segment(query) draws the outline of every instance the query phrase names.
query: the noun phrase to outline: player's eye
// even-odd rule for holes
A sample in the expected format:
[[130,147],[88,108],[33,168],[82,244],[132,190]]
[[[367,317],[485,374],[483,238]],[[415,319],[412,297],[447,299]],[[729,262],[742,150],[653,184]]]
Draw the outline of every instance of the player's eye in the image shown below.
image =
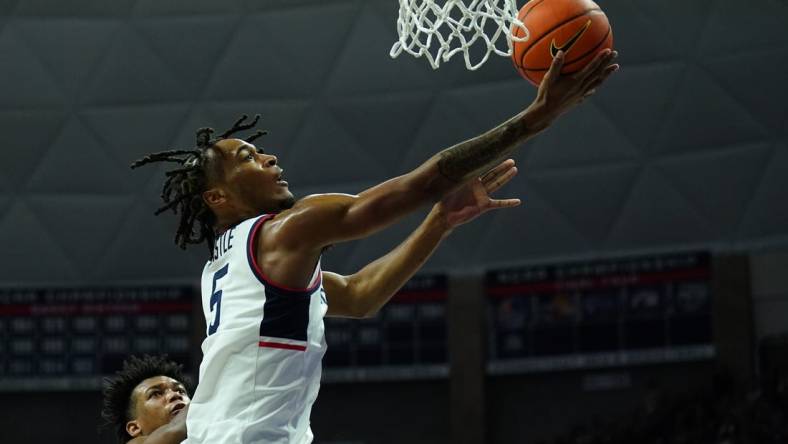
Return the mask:
[[247,160],[251,160],[254,159],[254,154],[250,152],[246,157]]

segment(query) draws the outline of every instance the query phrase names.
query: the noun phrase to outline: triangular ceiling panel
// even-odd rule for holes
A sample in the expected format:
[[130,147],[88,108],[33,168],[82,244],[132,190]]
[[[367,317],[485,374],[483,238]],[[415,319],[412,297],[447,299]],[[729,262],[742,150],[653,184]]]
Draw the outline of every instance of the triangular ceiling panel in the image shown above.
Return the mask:
[[674,98],[671,110],[660,133],[651,149],[655,153],[672,153],[714,149],[718,147],[764,140],[769,136],[766,128],[753,118],[751,114],[723,88],[701,68],[690,67],[680,86],[672,94]]
[[526,186],[524,192],[519,197],[524,201],[520,207],[498,211],[485,216],[493,218],[486,235],[476,240],[477,251],[465,265],[478,264],[491,264],[518,261],[540,257],[571,253],[587,252],[592,245],[572,225],[561,212],[556,210],[549,199],[539,193],[536,189]]
[[532,144],[522,150],[524,157],[523,168],[527,171],[583,166],[631,161],[641,155],[641,151],[628,140],[606,114],[601,112],[589,101],[559,118],[545,131],[535,136]]
[[4,218],[8,216],[8,211],[10,206],[12,202],[10,195],[3,193],[0,196],[0,224]]
[[102,106],[125,104],[143,104],[153,102],[180,101],[189,99],[186,89],[170,69],[161,57],[152,51],[145,39],[140,36],[134,28],[126,26],[120,29],[116,35],[107,56],[100,64],[92,81],[92,86],[85,98],[88,104]]
[[438,86],[441,78],[439,74],[432,71],[424,60],[417,60],[406,54],[401,55],[396,59],[391,59],[389,52],[396,39],[396,33],[390,22],[384,21],[371,5],[366,5],[351,27],[345,45],[335,56],[335,66],[327,86],[328,93],[332,95],[351,95],[377,93],[390,93],[396,91],[410,91],[420,88]]
[[775,113],[774,109],[788,110],[788,82],[778,81],[754,81],[754,79],[768,79],[773,72],[788,73],[788,37],[781,49],[726,56],[708,60],[703,62],[708,69],[709,75],[720,82],[728,95],[740,103],[760,122],[773,128],[778,131],[783,128],[783,119],[788,112],[780,113]]
[[[208,96],[213,99],[224,100],[247,100],[252,97],[279,98],[311,97],[317,94],[333,69],[337,55],[347,35],[346,27],[350,27],[357,10],[354,6],[345,4],[331,4],[313,8],[276,10],[263,15],[248,15],[240,24],[225,54],[219,60],[208,88]],[[331,28],[315,28],[315,23],[332,22]],[[293,34],[314,37],[309,39],[292,37]]]
[[[350,31],[359,13],[359,4],[339,2],[314,5],[308,8],[296,8],[289,10],[274,11],[260,16],[260,25],[267,30],[272,43],[282,49],[273,57],[285,60],[291,69],[290,80],[305,91],[316,91],[323,88],[334,71],[339,54],[346,45]],[[294,39],[294,35],[302,37]],[[330,26],[324,25],[330,22]]]
[[127,195],[107,195],[101,196],[53,194],[47,195],[31,196],[28,201],[29,206],[47,232],[51,234],[51,239],[59,245],[84,280],[88,280],[96,277],[95,265],[104,257],[107,247],[116,236],[122,221],[132,202],[132,198]]
[[20,0],[0,0],[0,34],[2,34],[6,24],[11,17]]
[[20,0],[0,0],[0,16],[5,17],[11,16]]
[[766,169],[763,174],[762,180],[755,192],[742,222],[739,233],[743,239],[760,238],[772,236],[786,235],[788,224],[788,173],[788,142],[784,142],[776,146],[773,156],[769,161]]
[[674,158],[662,160],[654,164],[688,200],[704,215],[706,220],[713,221],[709,228],[715,236],[725,237],[734,234],[739,223],[757,186],[760,182],[772,152],[772,147],[768,142],[705,153],[683,155]]
[[121,25],[117,20],[82,19],[78,21],[48,20],[32,20],[20,21],[16,28],[24,39],[54,78],[70,100],[74,101],[90,87],[88,81],[100,62],[108,51],[114,35]]
[[[330,111],[321,107],[315,107],[308,117],[305,124],[294,141],[286,163],[282,164],[291,189],[299,194],[298,188],[326,184],[363,182],[378,179],[383,182],[386,169],[359,144],[335,118]],[[326,149],[326,139],[330,139],[334,149]]]
[[[403,154],[399,170],[404,172],[414,169],[439,152],[476,135],[473,129],[475,124],[466,113],[459,109],[453,97],[446,94],[439,94],[427,106],[427,113],[423,120],[423,124],[417,128],[411,147]],[[436,128],[442,128],[438,132]]]
[[[263,2],[256,0],[240,0],[244,11],[252,13],[257,12],[264,12],[276,10],[281,10],[302,8],[309,8],[315,6],[322,6],[325,4],[325,0],[267,0]],[[333,3],[350,3],[350,0],[337,0]]]
[[670,61],[681,55],[681,49],[673,44],[666,44],[666,35],[669,35],[669,28],[641,9],[640,3],[623,0],[598,2],[608,18],[612,29],[613,37],[613,45],[620,53],[619,61],[625,66],[632,66],[639,64]]
[[78,7],[72,2],[54,2],[47,0],[25,0],[20,2],[16,10],[17,16],[43,17],[52,18],[85,17],[108,17],[127,16],[131,10],[132,7],[137,0],[115,0],[111,1],[97,0],[83,0],[78,3]]
[[[676,91],[687,67],[684,63],[674,62],[626,65],[612,76],[597,92],[591,100],[595,107],[605,114],[636,148],[642,151],[646,151],[656,135],[676,99],[672,92]],[[581,110],[587,104],[580,104]]]
[[132,162],[151,153],[174,149],[191,148],[194,144],[194,136],[189,140],[187,145],[178,145],[175,136],[186,118],[188,107],[182,104],[161,104],[152,103],[142,106],[134,106],[91,108],[83,110],[80,114],[81,119],[112,160],[115,167],[119,168],[120,177],[133,189],[137,189],[149,179],[158,167],[150,166],[131,171],[129,167]]
[[42,110],[12,111],[0,110],[0,129],[2,129],[4,147],[3,152],[10,153],[0,164],[0,175],[10,190],[21,189],[28,180],[30,175],[45,157],[50,146],[64,128],[67,117],[64,113],[56,110]]
[[[3,265],[0,269],[0,282],[7,283],[21,284],[28,283],[32,285],[42,283],[42,278],[49,283],[78,279],[76,269],[55,241],[21,199],[17,199],[4,217],[0,218],[0,245],[3,245],[3,254],[5,258],[13,258],[17,260],[4,260]],[[68,236],[69,233],[60,232],[52,234],[59,236]]]
[[713,221],[705,220],[685,197],[671,185],[665,177],[654,169],[647,167],[641,174],[639,180],[632,186],[630,194],[608,236],[608,245],[630,248],[700,242],[708,241],[714,238],[708,227]]
[[[310,95],[294,82],[290,82],[292,70],[288,65],[288,60],[280,57],[283,49],[272,43],[267,31],[261,24],[259,17],[251,16],[239,23],[227,48],[227,52],[220,55],[211,68],[214,73],[206,86],[205,96],[213,100],[248,100],[252,98],[280,98],[305,97]],[[250,58],[257,58],[261,60],[254,68],[250,68]]]
[[[204,245],[194,245],[189,247],[188,251],[183,251],[176,246],[173,241],[177,226],[178,216],[168,212],[155,217],[153,213],[160,204],[154,197],[138,200],[116,228],[116,235],[113,241],[106,246],[107,252],[103,259],[97,266],[97,276],[104,280],[138,282],[142,279],[150,280],[179,281],[189,280],[199,282],[201,270],[207,257],[208,248]],[[128,256],[134,257],[136,260],[127,260]],[[141,231],[139,227],[146,227]]]
[[[641,169],[637,164],[623,164],[621,165],[602,165],[595,167],[558,170],[544,173],[524,174],[532,187],[540,192],[556,209],[562,213],[575,229],[591,242],[599,245],[606,239]],[[528,205],[528,196],[525,196],[525,204]]]
[[389,29],[395,29],[399,6],[397,3],[386,0],[371,0],[366,3],[370,5],[382,20],[389,22]]
[[130,191],[128,184],[123,178],[127,173],[120,168],[107,152],[106,147],[102,146],[78,118],[72,117],[65,126],[59,137],[48,146],[47,152],[30,178],[27,189],[35,193],[79,193],[88,194],[121,193]]
[[[459,110],[465,114],[476,123],[472,129],[480,134],[493,128],[523,111],[533,100],[536,90],[519,78],[507,81],[503,81],[466,86],[461,88],[455,88],[445,93],[455,103],[459,106]],[[487,109],[486,113],[478,113],[479,109]]]
[[180,2],[153,0],[137,0],[131,13],[135,17],[166,17],[178,19],[187,16],[191,17],[195,16],[224,15],[237,12],[240,7],[240,0],[224,0],[220,2],[213,0],[190,0],[187,2]]
[[9,23],[0,35],[0,60],[13,61],[13,69],[4,69],[0,75],[0,96],[2,100],[0,104],[0,109],[24,109],[48,107],[60,107],[64,101],[64,95],[47,69],[33,53],[15,25]]
[[782,133],[785,140],[788,141],[788,116],[787,116],[782,126]]
[[[216,62],[228,51],[228,47],[240,23],[239,17],[226,15],[217,17],[209,16],[194,16],[186,18],[156,18],[141,20],[134,23],[151,48],[167,67],[168,71],[173,72],[186,89],[190,98],[198,98],[204,95],[204,89],[211,76],[216,74]],[[167,5],[171,2],[151,2],[160,5]]]
[[[709,56],[720,56],[735,53],[746,54],[763,50],[784,48],[788,38],[784,32],[785,25],[788,21],[788,4],[779,0],[766,0],[743,3],[733,0],[716,0],[701,38],[702,54]],[[766,64],[762,58],[761,64]]]
[[[696,1],[683,2],[679,11],[675,3],[661,1],[625,2],[637,16],[641,17],[644,21],[654,25],[653,29],[645,28],[635,35],[640,36],[648,32],[652,37],[659,36],[667,45],[662,45],[674,50],[676,54],[683,57],[698,52],[701,40],[707,33],[709,18],[718,1],[714,0]],[[608,2],[600,2],[603,9],[608,9]],[[621,22],[616,22],[617,27]]]
[[384,169],[387,175],[392,177],[405,172],[400,169],[401,162],[418,131],[424,123],[424,118],[434,97],[427,93],[412,93],[410,94],[388,94],[334,101],[329,106],[337,120],[358,142],[359,146],[375,158]]

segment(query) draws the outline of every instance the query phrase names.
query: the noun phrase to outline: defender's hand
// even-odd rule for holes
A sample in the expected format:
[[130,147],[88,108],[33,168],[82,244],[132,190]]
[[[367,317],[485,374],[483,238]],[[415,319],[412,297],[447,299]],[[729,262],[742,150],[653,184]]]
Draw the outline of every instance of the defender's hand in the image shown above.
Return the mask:
[[516,207],[522,202],[518,199],[491,199],[490,194],[494,192],[510,181],[517,173],[514,160],[508,159],[480,177],[472,179],[457,190],[446,196],[436,205],[435,209],[444,219],[449,229],[468,222],[489,210]]
[[547,124],[595,93],[597,88],[614,72],[619,69],[619,65],[611,63],[618,55],[617,51],[606,49],[598,54],[588,65],[578,72],[564,75],[560,74],[564,61],[565,54],[562,50],[558,52],[540,85],[533,106],[537,107],[545,118]]

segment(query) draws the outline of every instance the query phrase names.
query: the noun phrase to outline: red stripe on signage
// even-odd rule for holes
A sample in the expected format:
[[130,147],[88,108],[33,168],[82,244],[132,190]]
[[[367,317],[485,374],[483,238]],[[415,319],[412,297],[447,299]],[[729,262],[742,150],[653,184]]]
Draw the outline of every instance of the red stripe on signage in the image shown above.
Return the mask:
[[19,315],[25,316],[30,315],[32,306],[30,305],[13,305],[9,306],[0,306],[0,315],[7,315],[14,316],[14,315],[21,316]]
[[604,276],[596,276],[569,278],[564,280],[548,281],[509,285],[500,285],[486,289],[489,296],[508,296],[513,294],[550,293],[565,291],[605,288],[613,288],[625,286],[632,286],[654,284],[668,282],[692,280],[707,280],[710,276],[710,270],[706,268],[691,268],[693,269],[675,270],[660,272],[625,274],[615,274]]
[[447,297],[447,290],[443,289],[437,290],[404,291],[396,294],[392,299],[393,302],[409,302],[432,301],[444,301]]
[[153,314],[179,312],[190,313],[193,305],[189,303],[173,302],[131,302],[127,303],[120,302],[116,303],[106,303],[48,304],[24,304],[4,306],[0,307],[0,316],[56,316],[126,314],[152,313]]
[[274,342],[260,341],[258,346],[263,347],[274,348],[292,350],[302,351],[306,351],[306,346],[295,345],[293,344],[276,343]]

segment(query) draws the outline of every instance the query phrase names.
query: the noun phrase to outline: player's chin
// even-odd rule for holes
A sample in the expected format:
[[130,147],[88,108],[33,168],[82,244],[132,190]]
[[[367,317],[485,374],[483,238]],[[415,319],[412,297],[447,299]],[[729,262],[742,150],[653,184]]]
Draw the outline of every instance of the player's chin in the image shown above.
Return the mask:
[[293,194],[288,190],[278,201],[278,206],[280,210],[284,210],[292,208],[295,204],[296,200]]

